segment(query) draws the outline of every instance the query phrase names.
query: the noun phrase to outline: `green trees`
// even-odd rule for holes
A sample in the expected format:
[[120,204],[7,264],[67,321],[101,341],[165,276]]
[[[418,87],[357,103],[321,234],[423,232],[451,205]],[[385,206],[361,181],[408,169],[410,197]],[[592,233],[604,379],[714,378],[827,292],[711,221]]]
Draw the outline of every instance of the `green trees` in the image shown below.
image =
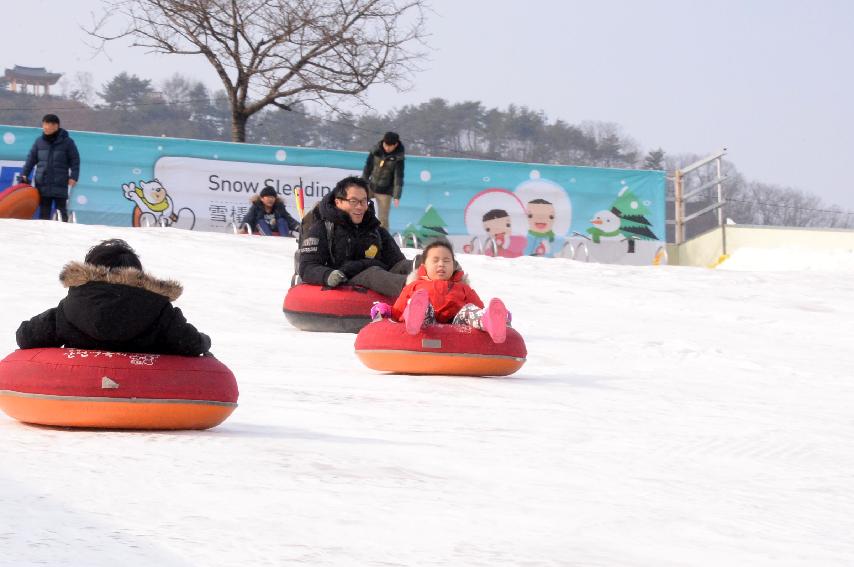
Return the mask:
[[659,148],[654,150],[650,150],[645,157],[642,165],[642,169],[657,170],[661,170],[665,169],[665,163],[664,161],[665,153],[663,149]]
[[154,102],[154,90],[151,86],[151,80],[141,79],[135,75],[129,75],[124,71],[104,85],[103,90],[97,93],[103,100],[107,108],[117,109],[122,108],[132,112],[140,110],[144,104]]

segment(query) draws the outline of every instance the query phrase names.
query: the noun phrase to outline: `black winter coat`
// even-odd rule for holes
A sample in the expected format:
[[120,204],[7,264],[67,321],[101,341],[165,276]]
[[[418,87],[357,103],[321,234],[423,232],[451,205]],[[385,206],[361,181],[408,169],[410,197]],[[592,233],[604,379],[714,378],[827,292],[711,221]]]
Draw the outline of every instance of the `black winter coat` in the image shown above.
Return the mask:
[[23,176],[29,178],[33,168],[36,166],[36,176],[34,180],[34,185],[42,196],[53,198],[68,198],[68,183],[69,179],[79,180],[80,158],[78,149],[66,130],[60,128],[52,139],[44,135],[37,138],[30,150],[22,171]]
[[386,154],[381,141],[368,155],[363,171],[363,178],[367,181],[372,192],[391,196],[395,199],[401,199],[404,181],[404,172],[405,150],[403,145],[400,141],[394,151]]
[[182,293],[182,286],[174,280],[160,280],[133,268],[110,270],[105,267],[71,261],[60,273],[60,281],[70,290],[58,306],[21,323],[15,335],[20,348],[64,347],[122,352],[131,352],[199,356],[210,349],[210,338],[188,323],[179,309],[170,304]]
[[[320,218],[314,220],[306,235],[301,235],[302,241],[299,253],[299,274],[304,283],[324,285],[330,273],[337,268],[350,278],[373,266],[377,266],[387,270],[405,258],[396,243],[387,230],[382,227],[371,206],[367,209],[362,221],[359,225],[354,224],[347,213],[337,208],[334,203],[334,195],[331,191],[321,201],[317,209]],[[333,222],[331,256],[325,220]]]
[[[265,221],[265,208],[258,195],[252,197],[252,205],[243,218],[242,223],[248,224],[254,232],[258,224]],[[282,199],[277,197],[272,213],[274,216],[274,224],[270,225],[272,230],[278,230],[275,221],[281,218],[285,219],[289,230],[293,231],[299,229],[299,222],[292,217],[288,212]]]

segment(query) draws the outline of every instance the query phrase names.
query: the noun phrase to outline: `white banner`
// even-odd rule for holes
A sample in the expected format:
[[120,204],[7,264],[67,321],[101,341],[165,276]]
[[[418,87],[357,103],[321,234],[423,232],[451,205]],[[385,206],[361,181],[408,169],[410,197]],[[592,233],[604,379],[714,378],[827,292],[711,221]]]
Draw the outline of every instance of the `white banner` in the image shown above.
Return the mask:
[[253,163],[182,157],[161,157],[155,162],[153,179],[129,180],[121,186],[125,197],[136,204],[134,211],[134,226],[165,224],[181,228],[208,231],[222,231],[232,222],[239,224],[250,206],[252,197],[258,195],[265,186],[271,186],[284,201],[291,215],[299,220],[294,193],[295,188],[302,187],[305,195],[305,211],[309,210],[343,178],[352,175],[360,175],[361,171],[335,168]]

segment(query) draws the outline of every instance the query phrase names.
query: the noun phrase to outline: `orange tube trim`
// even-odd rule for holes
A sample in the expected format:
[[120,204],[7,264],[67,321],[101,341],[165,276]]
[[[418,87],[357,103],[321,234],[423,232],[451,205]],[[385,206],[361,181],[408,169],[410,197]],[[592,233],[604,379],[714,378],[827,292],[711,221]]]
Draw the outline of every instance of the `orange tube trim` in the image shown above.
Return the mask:
[[357,350],[356,354],[365,366],[375,370],[400,374],[455,375],[466,376],[505,376],[513,374],[522,367],[527,359],[507,356],[449,353],[430,353],[402,350]]
[[0,409],[13,418],[26,423],[65,427],[123,429],[169,430],[188,429],[202,430],[211,428],[223,422],[236,409],[237,403],[182,400],[103,398],[83,398],[21,393],[3,390],[0,394]]

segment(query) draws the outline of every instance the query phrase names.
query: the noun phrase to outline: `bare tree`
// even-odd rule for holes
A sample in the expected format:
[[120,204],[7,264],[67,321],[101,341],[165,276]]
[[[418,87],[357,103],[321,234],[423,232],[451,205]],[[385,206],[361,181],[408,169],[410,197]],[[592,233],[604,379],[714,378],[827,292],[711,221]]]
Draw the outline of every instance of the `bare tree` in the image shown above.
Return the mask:
[[91,106],[95,98],[95,90],[93,80],[93,75],[89,72],[77,72],[70,78],[65,75],[59,80],[60,92],[62,97],[77,101],[83,104]]
[[[422,54],[410,49],[423,41],[425,0],[104,0],[105,16],[86,31],[102,43],[128,37],[134,46],[145,47],[156,53],[204,56],[221,79],[231,107],[232,141],[244,142],[246,138],[246,125],[249,118],[270,104],[288,111],[290,104],[312,101],[322,103],[333,110],[343,97],[361,99],[368,86],[381,83],[404,87]],[[120,28],[110,29],[118,19]]]
[[[179,74],[175,73],[169,79],[163,80],[159,86],[164,99],[168,105],[178,108],[192,108],[196,102],[192,99],[191,94],[196,86],[193,80]],[[197,101],[202,103],[207,101]]]
[[594,161],[592,165],[603,167],[617,167],[634,168],[638,160],[639,146],[635,141],[623,134],[621,126],[615,123],[594,121],[586,121],[581,124],[581,130],[586,136],[596,142],[596,146],[593,152]]

